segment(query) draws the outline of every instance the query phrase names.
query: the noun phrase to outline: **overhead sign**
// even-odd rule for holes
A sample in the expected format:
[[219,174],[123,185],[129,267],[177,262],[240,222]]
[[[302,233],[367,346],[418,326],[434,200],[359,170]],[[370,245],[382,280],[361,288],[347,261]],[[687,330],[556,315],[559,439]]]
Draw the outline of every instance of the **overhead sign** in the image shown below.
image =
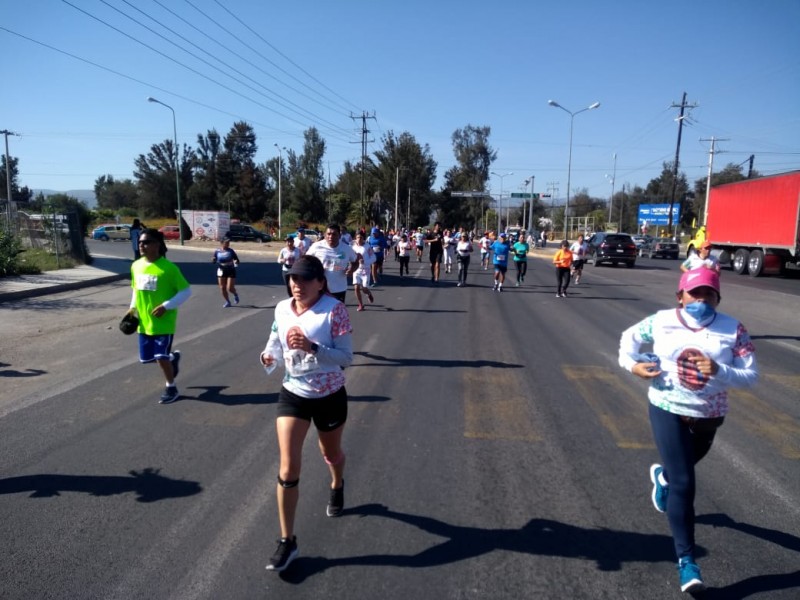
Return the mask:
[[[670,225],[670,204],[645,204],[639,206],[638,221],[639,225]],[[673,212],[672,223],[675,224],[679,222],[680,218],[680,206],[678,202],[673,205]]]
[[529,199],[533,198],[534,199],[539,199],[541,194],[537,193],[512,193],[511,198]]
[[453,197],[487,197],[491,196],[487,193],[478,191],[460,192],[455,191],[450,194]]

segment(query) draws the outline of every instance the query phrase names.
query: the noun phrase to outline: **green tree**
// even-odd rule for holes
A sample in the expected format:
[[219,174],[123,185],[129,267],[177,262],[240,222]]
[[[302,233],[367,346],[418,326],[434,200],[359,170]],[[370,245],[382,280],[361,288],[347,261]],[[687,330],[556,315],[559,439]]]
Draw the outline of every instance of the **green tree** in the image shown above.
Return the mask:
[[394,214],[396,203],[398,215],[397,223],[405,225],[407,220],[409,189],[414,191],[416,201],[413,206],[411,217],[412,226],[428,224],[429,216],[438,200],[438,196],[432,190],[436,175],[437,162],[433,159],[429,146],[421,146],[410,132],[404,132],[396,137],[393,131],[389,131],[382,138],[382,147],[374,152],[374,160],[370,161],[369,191],[381,202],[374,201],[372,205],[371,223],[384,223],[387,212],[391,215],[390,227],[394,226],[395,221]]
[[6,156],[3,154],[0,161],[0,198],[7,200],[8,191],[7,180],[7,172],[11,174],[11,198],[14,202],[21,203],[29,203],[33,196],[33,192],[27,186],[19,187],[18,182],[18,165],[19,159],[12,156],[9,161],[10,168],[7,169],[6,160]]
[[218,155],[216,174],[219,194],[229,203],[232,216],[256,222],[265,216],[266,207],[265,180],[263,171],[258,168],[254,160],[257,150],[256,134],[251,126],[245,122],[235,122],[223,141],[223,149]]
[[219,210],[227,208],[222,205],[217,174],[221,148],[221,139],[216,130],[212,129],[204,136],[198,133],[197,140],[197,147],[192,158],[193,185],[187,192],[188,203],[196,209],[201,210]]
[[139,209],[139,193],[136,184],[130,179],[125,179],[121,181],[117,181],[111,174],[98,177],[95,181],[94,190],[98,208],[117,210],[124,208],[129,208],[135,210]]
[[452,135],[453,152],[457,163],[445,173],[445,183],[439,203],[439,220],[457,226],[463,225],[468,228],[481,228],[484,220],[484,210],[489,207],[486,199],[453,197],[449,194],[454,191],[464,191],[485,192],[490,175],[491,167],[497,156],[497,151],[492,148],[489,142],[491,131],[489,126],[478,127],[468,124],[465,128],[456,130]]
[[[133,174],[139,191],[140,207],[149,216],[175,218],[177,209],[175,163],[176,149],[173,141],[168,139],[161,143],[153,145],[147,155],[140,154],[134,161],[135,169]],[[192,151],[184,145],[182,156],[180,160],[179,174],[182,199],[187,197],[192,184]],[[187,201],[182,201],[182,208],[187,209],[192,207]]]
[[[323,222],[327,220],[328,209],[327,205],[323,163],[326,146],[324,141],[316,128],[312,127],[304,132],[304,142],[302,154],[297,155],[291,150],[287,150],[287,177],[289,185],[288,202],[286,208],[296,214],[299,219],[305,222]],[[286,180],[284,180],[283,199],[287,199],[286,186]]]
[[[661,204],[670,203],[672,198],[674,175],[674,162],[664,162],[662,165],[662,173],[657,177],[651,180],[645,189],[645,193],[648,198],[648,203]],[[677,185],[674,186],[675,192],[675,205],[680,206],[690,190],[684,173],[678,172]],[[681,222],[685,224],[691,222],[686,220],[686,214],[682,207],[681,212]]]

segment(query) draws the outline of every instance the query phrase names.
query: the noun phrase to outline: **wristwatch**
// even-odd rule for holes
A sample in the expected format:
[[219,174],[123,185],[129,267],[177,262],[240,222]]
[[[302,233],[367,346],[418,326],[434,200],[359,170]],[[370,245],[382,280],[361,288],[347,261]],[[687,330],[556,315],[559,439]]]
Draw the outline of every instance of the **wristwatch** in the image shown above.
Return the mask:
[[319,345],[317,343],[313,342],[312,342],[310,347],[313,354],[315,354],[317,353],[319,349]]

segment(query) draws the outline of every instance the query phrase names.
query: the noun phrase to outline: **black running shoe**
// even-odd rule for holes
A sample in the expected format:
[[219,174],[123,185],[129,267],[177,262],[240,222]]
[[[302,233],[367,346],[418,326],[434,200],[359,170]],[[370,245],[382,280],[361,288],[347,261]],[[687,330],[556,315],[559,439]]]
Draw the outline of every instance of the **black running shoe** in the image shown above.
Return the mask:
[[282,538],[278,540],[278,547],[266,566],[266,570],[275,571],[279,572],[285,570],[293,560],[297,557],[299,552],[297,544],[296,535],[291,538]]
[[181,352],[177,350],[172,352],[173,356],[171,361],[173,369],[173,378],[177,377],[179,370],[179,365],[181,357]]
[[168,404],[173,402],[179,398],[179,392],[176,386],[167,386],[164,391],[160,397],[159,404]]
[[344,501],[343,491],[344,487],[344,481],[341,487],[336,489],[331,489],[330,492],[329,500],[326,511],[327,517],[336,517],[341,515],[343,511]]

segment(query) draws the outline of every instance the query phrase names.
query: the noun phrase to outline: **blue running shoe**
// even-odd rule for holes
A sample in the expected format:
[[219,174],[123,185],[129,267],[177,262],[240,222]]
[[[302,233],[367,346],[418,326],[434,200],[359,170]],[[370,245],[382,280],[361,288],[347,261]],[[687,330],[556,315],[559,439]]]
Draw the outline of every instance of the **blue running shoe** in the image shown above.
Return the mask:
[[179,369],[179,365],[181,357],[180,351],[176,350],[172,352],[172,359],[171,361],[173,369],[173,379],[178,376]]
[[667,509],[667,501],[669,492],[669,488],[667,483],[663,476],[663,467],[657,463],[650,466],[650,479],[653,484],[652,497],[652,501],[655,508],[658,512],[664,513]]
[[170,386],[166,387],[164,391],[160,397],[159,404],[168,404],[173,402],[178,399],[179,395],[178,390],[176,386]]
[[240,301],[238,294],[234,294],[234,302],[232,302],[236,305],[238,305]]
[[231,301],[227,301],[223,304],[223,308],[228,308],[232,306],[230,302]]
[[682,592],[693,593],[700,592],[706,589],[703,581],[699,567],[691,556],[680,558],[678,566],[681,590]]

